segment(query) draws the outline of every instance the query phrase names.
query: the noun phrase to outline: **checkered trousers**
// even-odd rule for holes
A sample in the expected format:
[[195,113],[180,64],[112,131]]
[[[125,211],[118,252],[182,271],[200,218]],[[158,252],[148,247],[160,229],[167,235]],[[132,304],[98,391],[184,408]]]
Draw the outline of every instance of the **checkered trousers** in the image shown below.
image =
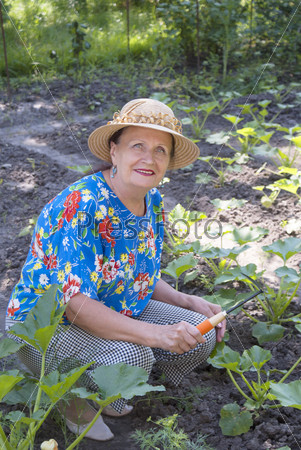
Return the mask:
[[[206,342],[181,355],[173,353],[157,348],[153,348],[122,341],[109,340],[97,337],[87,332],[73,324],[69,326],[59,326],[56,334],[52,339],[46,354],[46,369],[47,373],[58,368],[63,372],[70,370],[76,366],[83,365],[91,361],[96,362],[85,372],[82,383],[95,392],[97,388],[91,375],[97,366],[110,365],[122,362],[143,368],[150,374],[154,362],[173,383],[178,385],[185,376],[208,358],[215,345],[215,330],[211,330],[206,336]],[[196,325],[206,319],[204,315],[155,300],[151,300],[140,316],[131,320],[138,320],[161,325],[168,325],[184,321]],[[19,359],[35,374],[39,374],[41,366],[41,355],[34,347],[27,345],[19,350]],[[111,405],[120,413],[126,402],[121,398]]]

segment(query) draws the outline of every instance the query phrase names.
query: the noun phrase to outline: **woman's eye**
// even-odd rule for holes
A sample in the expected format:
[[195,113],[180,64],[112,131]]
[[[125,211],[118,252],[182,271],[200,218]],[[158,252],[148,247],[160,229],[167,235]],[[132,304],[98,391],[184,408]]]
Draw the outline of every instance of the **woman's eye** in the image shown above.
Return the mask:
[[141,149],[142,148],[142,144],[140,143],[136,143],[138,144],[134,144],[134,148]]
[[162,147],[158,147],[157,150],[159,153],[166,154],[167,153],[166,149]]

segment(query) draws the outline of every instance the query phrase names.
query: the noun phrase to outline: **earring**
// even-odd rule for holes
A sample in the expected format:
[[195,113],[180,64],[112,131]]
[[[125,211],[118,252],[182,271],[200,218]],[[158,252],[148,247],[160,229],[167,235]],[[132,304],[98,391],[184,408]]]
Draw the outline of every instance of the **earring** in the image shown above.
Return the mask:
[[117,166],[112,166],[112,174],[110,175],[112,179],[113,178],[114,178],[117,172]]

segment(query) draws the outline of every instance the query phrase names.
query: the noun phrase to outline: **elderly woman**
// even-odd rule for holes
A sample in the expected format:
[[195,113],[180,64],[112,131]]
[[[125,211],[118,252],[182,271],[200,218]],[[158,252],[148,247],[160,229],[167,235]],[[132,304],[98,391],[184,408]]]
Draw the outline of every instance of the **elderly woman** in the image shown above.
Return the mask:
[[[170,108],[158,101],[150,99],[136,99],[127,103],[111,122],[93,131],[89,138],[89,147],[97,157],[112,164],[111,168],[83,178],[64,190],[46,205],[37,222],[30,250],[19,281],[12,294],[7,310],[6,325],[7,330],[17,321],[23,321],[44,291],[53,283],[59,284],[57,299],[60,304],[67,304],[64,321],[59,327],[67,329],[66,333],[56,333],[47,354],[49,371],[73,357],[83,363],[95,361],[95,365],[86,373],[89,389],[96,389],[90,374],[94,367],[122,362],[144,368],[149,374],[155,362],[176,385],[191,371],[208,358],[217,341],[222,340],[225,330],[225,322],[207,334],[205,339],[196,328],[197,324],[220,311],[220,307],[210,303],[199,297],[178,292],[160,278],[160,263],[163,241],[163,201],[156,188],[168,170],[184,167],[196,160],[200,150],[195,144],[181,134],[181,126]],[[94,417],[96,411],[86,404],[79,419],[75,403],[71,401],[66,412],[66,424],[72,432],[80,433]],[[33,347],[27,345],[20,350],[20,359],[34,372],[40,372],[41,356]],[[100,417],[86,436],[98,440],[109,440],[114,436]],[[110,407],[105,408],[104,414],[115,416],[127,415],[132,408],[119,399]]]

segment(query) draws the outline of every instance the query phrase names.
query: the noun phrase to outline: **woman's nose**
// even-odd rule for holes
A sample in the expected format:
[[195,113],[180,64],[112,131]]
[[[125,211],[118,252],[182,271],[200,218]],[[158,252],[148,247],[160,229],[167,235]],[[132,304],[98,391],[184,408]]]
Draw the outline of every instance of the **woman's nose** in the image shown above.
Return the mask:
[[150,149],[149,149],[144,152],[143,157],[144,161],[145,161],[150,164],[152,164],[154,161],[154,152]]

